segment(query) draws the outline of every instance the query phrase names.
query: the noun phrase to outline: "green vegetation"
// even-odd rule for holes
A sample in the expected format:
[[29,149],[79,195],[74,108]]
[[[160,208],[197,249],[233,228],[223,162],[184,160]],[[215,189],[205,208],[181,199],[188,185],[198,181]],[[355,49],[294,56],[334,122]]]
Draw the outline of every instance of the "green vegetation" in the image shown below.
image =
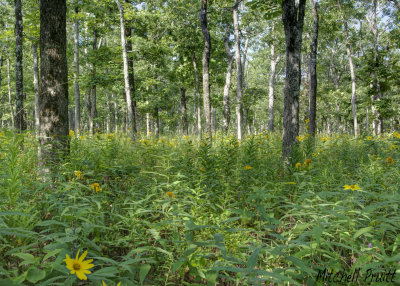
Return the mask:
[[[398,268],[400,239],[399,190],[400,179],[398,149],[400,145],[400,134],[376,138],[353,138],[345,135],[329,137],[317,137],[315,150],[307,137],[299,137],[293,156],[293,163],[284,171],[281,160],[281,136],[277,134],[259,134],[243,140],[240,144],[234,136],[228,137],[217,134],[212,143],[200,142],[192,136],[151,138],[133,141],[123,134],[96,134],[92,136],[71,137],[70,157],[64,160],[53,182],[45,183],[38,180],[36,139],[31,134],[18,135],[12,132],[0,133],[0,273],[3,285],[12,285],[11,280],[24,285],[102,285],[102,280],[109,285],[178,285],[264,285],[271,283],[275,285],[313,285],[320,271],[325,268],[351,272],[360,267],[363,275],[358,281],[362,283],[368,269]],[[93,259],[93,267],[84,284],[66,268],[66,255],[74,259],[78,251],[89,251],[85,259]]]

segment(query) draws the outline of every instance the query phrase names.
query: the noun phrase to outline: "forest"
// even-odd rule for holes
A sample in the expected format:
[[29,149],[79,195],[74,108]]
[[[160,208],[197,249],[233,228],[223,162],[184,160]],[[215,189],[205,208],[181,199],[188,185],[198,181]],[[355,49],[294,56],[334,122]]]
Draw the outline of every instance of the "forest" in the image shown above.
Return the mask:
[[178,285],[398,285],[400,281],[400,0],[4,0],[0,0],[0,285],[92,285],[97,286]]

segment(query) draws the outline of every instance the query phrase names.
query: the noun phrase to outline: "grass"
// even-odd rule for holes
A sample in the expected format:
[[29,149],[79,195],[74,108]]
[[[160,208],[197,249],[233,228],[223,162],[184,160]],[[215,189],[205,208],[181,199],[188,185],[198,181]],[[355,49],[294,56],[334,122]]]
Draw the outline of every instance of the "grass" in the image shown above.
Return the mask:
[[[102,281],[112,286],[121,281],[123,285],[322,285],[322,279],[317,280],[318,273],[326,269],[350,273],[359,268],[362,275],[357,281],[364,285],[369,268],[371,273],[398,268],[400,259],[399,162],[400,135],[396,133],[377,138],[354,138],[346,136],[318,137],[314,148],[310,138],[301,137],[289,166],[284,169],[281,158],[281,135],[271,134],[259,134],[239,142],[233,137],[217,135],[212,144],[200,142],[193,137],[172,137],[152,138],[133,141],[121,134],[97,134],[92,137],[71,138],[71,156],[60,165],[54,183],[45,183],[38,180],[36,141],[32,134],[19,135],[4,131],[0,136],[0,276],[4,285],[102,285]],[[67,269],[64,260],[67,254],[73,258],[79,250],[88,252],[87,259],[93,259],[94,267],[87,281],[81,281]],[[358,185],[360,190],[344,190],[344,185]],[[400,282],[398,274],[395,281]]]

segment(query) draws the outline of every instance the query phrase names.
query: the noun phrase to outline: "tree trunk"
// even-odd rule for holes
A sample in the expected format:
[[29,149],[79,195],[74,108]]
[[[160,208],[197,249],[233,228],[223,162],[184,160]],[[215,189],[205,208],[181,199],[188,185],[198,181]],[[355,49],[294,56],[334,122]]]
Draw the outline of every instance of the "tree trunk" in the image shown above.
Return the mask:
[[275,83],[276,67],[280,60],[281,56],[282,55],[278,55],[275,59],[275,46],[273,43],[271,46],[271,65],[270,69],[269,88],[269,100],[268,111],[269,115],[268,124],[268,130],[272,132],[274,131],[274,93]]
[[40,119],[39,158],[39,163],[43,168],[42,172],[47,173],[60,161],[59,152],[60,150],[65,152],[69,150],[68,129],[68,72],[66,52],[67,43],[66,36],[66,13],[67,9],[66,0],[40,0],[40,95],[39,99]]
[[12,96],[11,89],[11,82],[10,65],[10,60],[11,59],[7,58],[7,72],[8,90],[8,97],[10,109],[11,118],[11,122],[12,128],[15,128],[15,116],[14,112]]
[[[1,118],[1,128],[4,128],[5,123],[4,120],[4,114],[6,113],[5,104],[5,97],[3,97],[0,93],[0,97],[1,113],[2,111]],[[2,75],[1,70],[2,72],[3,63],[4,59],[2,54],[0,56],[0,88],[2,85]]]
[[202,60],[203,70],[203,98],[204,112],[206,124],[205,132],[207,138],[212,139],[211,120],[210,90],[209,67],[211,47],[211,38],[207,26],[207,4],[208,0],[201,0],[201,10],[200,14],[202,31],[204,39],[204,47]]
[[229,94],[231,83],[232,72],[233,62],[233,58],[232,54],[230,50],[229,42],[230,32],[229,25],[226,26],[224,41],[226,56],[228,65],[227,68],[225,84],[223,94],[223,130],[226,134],[228,132],[230,123],[230,101]]
[[238,8],[239,2],[237,1],[234,6],[233,9],[234,34],[235,40],[235,53],[236,65],[237,77],[236,100],[236,108],[237,130],[237,136],[238,140],[242,139],[243,114],[242,107],[242,87],[243,87],[242,83],[243,77],[242,72],[242,68],[240,52],[240,44],[238,16]]
[[313,14],[313,30],[312,41],[310,45],[310,52],[309,73],[310,77],[309,96],[309,117],[310,121],[309,128],[311,136],[315,137],[316,129],[316,112],[317,106],[316,108],[317,85],[317,70],[316,72],[317,64],[317,53],[318,39],[319,17],[318,13],[319,7],[318,2],[313,1],[315,0],[310,0],[312,6]]
[[[89,132],[92,136],[95,132],[94,129],[96,128],[97,129],[96,119],[97,115],[97,106],[96,102],[97,98],[97,94],[96,93],[97,89],[95,81],[96,71],[96,64],[94,61],[91,74],[92,78],[92,83],[90,99],[91,103],[90,104],[91,108],[90,109],[90,116],[91,120],[90,121]],[[93,50],[95,54],[97,50],[97,31],[95,27],[94,29]]]
[[[80,130],[80,123],[81,119],[80,108],[80,99],[79,78],[79,26],[79,22],[80,21],[76,20],[74,26],[74,63],[75,67],[74,80],[75,105],[75,132],[77,136],[79,136]],[[79,10],[77,6],[75,9],[75,14],[78,14]]]
[[125,90],[127,106],[128,118],[128,125],[129,133],[131,138],[134,138],[133,111],[132,106],[131,91],[129,83],[129,70],[128,63],[127,46],[127,42],[125,36],[124,13],[123,7],[120,2],[119,0],[115,0],[117,4],[120,14],[120,22],[121,38],[121,42],[123,54],[124,81],[125,83]]
[[131,39],[132,31],[131,27],[127,26],[125,29],[127,53],[128,53],[128,64],[129,80],[129,84],[131,95],[132,100],[133,122],[133,132],[136,136],[137,132],[137,107],[135,97],[135,87],[134,72],[132,48],[132,43]]
[[33,74],[34,94],[34,110],[35,118],[34,116],[35,122],[35,129],[38,135],[39,133],[40,126],[39,115],[39,73],[38,62],[37,47],[37,43],[32,43],[33,66]]
[[114,132],[117,133],[118,131],[118,125],[119,121],[118,114],[118,108],[117,99],[115,94],[112,94],[113,103],[114,109],[114,127],[115,125]]
[[[146,112],[146,136],[149,137],[150,135],[151,130],[150,129],[150,113],[148,112]],[[147,109],[149,104],[149,103],[147,100],[146,103]]]
[[183,87],[180,88],[181,100],[181,112],[182,130],[184,135],[188,135],[188,120],[187,116],[186,99],[186,89]]
[[201,137],[202,133],[201,120],[201,96],[200,92],[199,73],[197,67],[196,57],[194,51],[192,54],[193,69],[194,68],[196,84],[195,89],[195,93],[197,96],[197,107],[196,105],[197,111],[197,131],[200,137]]
[[23,78],[23,29],[22,6],[22,0],[14,0],[15,14],[15,20],[16,18],[15,27],[15,40],[16,38],[15,47],[15,60],[16,58],[15,67],[15,72],[16,76],[15,80],[16,84],[16,92],[15,96],[16,104],[16,109],[15,128],[20,131],[27,130],[26,121],[24,107],[24,101]]
[[292,151],[292,147],[296,140],[296,138],[299,134],[299,100],[301,77],[301,55],[302,37],[306,0],[301,0],[297,1],[293,0],[282,0],[282,8],[283,12],[282,19],[284,25],[286,44],[286,73],[284,93],[283,133],[283,158],[286,159],[290,157]]
[[358,129],[357,116],[356,95],[356,83],[355,72],[351,51],[350,44],[347,21],[341,7],[340,0],[338,0],[338,4],[339,10],[342,15],[344,27],[346,45],[346,49],[349,62],[351,78],[352,82],[352,97],[351,102],[352,108],[353,122],[354,134],[357,139],[358,135]]

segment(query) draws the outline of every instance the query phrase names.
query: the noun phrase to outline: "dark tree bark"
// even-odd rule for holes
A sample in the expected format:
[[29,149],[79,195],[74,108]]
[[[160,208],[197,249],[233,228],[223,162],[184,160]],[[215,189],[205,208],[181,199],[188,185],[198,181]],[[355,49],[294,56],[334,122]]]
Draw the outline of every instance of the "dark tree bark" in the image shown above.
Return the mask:
[[35,126],[36,132],[39,132],[40,127],[39,112],[40,112],[39,107],[39,71],[38,60],[37,47],[37,43],[32,43],[33,66],[33,72],[34,78],[33,82],[34,86],[34,102]]
[[[74,63],[75,67],[74,80],[75,105],[75,129],[76,135],[79,135],[80,131],[81,112],[80,101],[79,75],[80,70],[79,61],[79,22],[77,19],[74,24]],[[79,14],[79,10],[77,6],[75,9],[75,14]]]
[[211,117],[210,92],[209,66],[211,49],[211,39],[210,34],[208,30],[207,23],[207,4],[208,0],[201,0],[201,12],[200,14],[202,31],[204,39],[204,46],[202,62],[203,68],[203,97],[204,113],[206,122],[205,131],[207,137],[211,140],[212,136]]
[[299,133],[299,100],[301,77],[301,55],[302,37],[306,0],[282,0],[282,7],[283,12],[282,19],[285,31],[286,47],[286,75],[284,93],[283,133],[283,158],[289,158],[291,154],[293,145]]
[[40,95],[39,99],[40,117],[39,159],[39,164],[44,167],[44,173],[49,172],[50,164],[56,164],[60,159],[58,152],[62,151],[66,152],[69,148],[68,131],[68,73],[66,53],[66,0],[40,0],[40,7]]
[[154,109],[154,114],[153,112],[154,119],[155,123],[154,121],[155,126],[154,131],[154,135],[157,137],[159,137],[160,131],[160,124],[159,111],[159,107],[155,106]]
[[[0,105],[2,106],[1,111],[2,112],[1,116],[2,120],[1,121],[1,128],[4,128],[4,123],[5,105],[5,97],[2,96],[2,94],[0,94]],[[3,54],[1,54],[0,57],[0,86],[1,88],[2,79],[2,75],[1,71],[3,66],[4,58],[3,59]],[[4,51],[3,49],[2,53],[3,51]]]
[[194,68],[196,84],[195,89],[195,93],[197,97],[197,102],[196,106],[197,114],[197,131],[200,137],[201,137],[202,132],[201,119],[201,101],[200,86],[199,73],[197,67],[197,62],[196,57],[194,51],[192,54],[193,69]]
[[316,130],[316,106],[317,84],[317,74],[316,70],[317,64],[317,56],[318,36],[319,20],[318,9],[319,11],[318,3],[313,0],[310,0],[312,6],[313,16],[313,30],[312,41],[310,45],[310,58],[309,67],[310,83],[309,90],[310,88],[309,99],[309,120],[310,118],[309,127],[309,131],[312,136],[315,136]]
[[230,29],[228,24],[225,29],[225,35],[224,40],[226,57],[228,65],[227,68],[225,83],[223,94],[223,130],[226,134],[228,132],[230,123],[230,101],[229,94],[231,83],[232,72],[233,62],[233,56],[230,50],[229,40],[230,34]]
[[15,28],[15,37],[16,41],[15,52],[15,59],[16,57],[15,67],[16,79],[15,77],[16,85],[16,90],[15,99],[16,101],[15,128],[20,131],[26,130],[26,123],[24,105],[23,77],[23,29],[22,6],[22,0],[14,0],[15,14],[15,21],[16,19]]
[[180,88],[181,100],[181,118],[182,130],[184,135],[188,135],[188,120],[187,116],[186,99],[186,89],[183,87]]
[[237,137],[240,141],[242,138],[243,115],[242,104],[243,97],[242,92],[243,83],[242,66],[240,52],[240,44],[238,10],[239,1],[237,1],[233,7],[233,18],[234,26],[235,48],[236,69],[237,75],[236,98],[236,108],[237,130]]

